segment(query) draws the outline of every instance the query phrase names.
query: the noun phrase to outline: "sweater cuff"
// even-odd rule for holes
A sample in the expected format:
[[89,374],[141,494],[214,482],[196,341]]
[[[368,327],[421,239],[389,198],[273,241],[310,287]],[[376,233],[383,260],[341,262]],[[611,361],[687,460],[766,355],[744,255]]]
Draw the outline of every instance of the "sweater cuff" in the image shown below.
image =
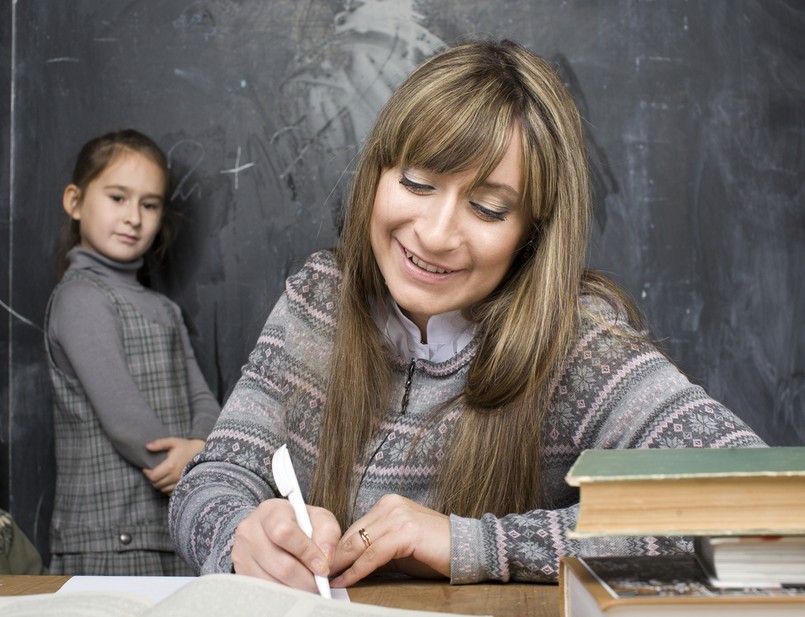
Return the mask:
[[477,583],[486,580],[509,581],[511,576],[506,535],[500,520],[491,513],[486,513],[479,519],[467,518],[451,515],[451,584]]
[[482,561],[482,552],[481,548],[484,544],[483,529],[480,519],[463,518],[451,513],[450,518],[451,540],[451,561],[450,584],[467,584],[476,583],[489,578],[489,574]]

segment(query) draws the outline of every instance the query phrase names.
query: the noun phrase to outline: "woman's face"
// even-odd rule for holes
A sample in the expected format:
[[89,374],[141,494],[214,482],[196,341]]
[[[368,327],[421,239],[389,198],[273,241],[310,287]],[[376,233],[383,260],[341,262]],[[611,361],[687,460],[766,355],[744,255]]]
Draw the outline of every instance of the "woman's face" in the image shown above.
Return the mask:
[[509,145],[500,163],[480,187],[468,195],[468,186],[475,176],[474,170],[452,174],[438,174],[425,169],[393,167],[383,170],[376,193],[370,226],[370,235],[373,252],[391,295],[406,316],[418,326],[425,341],[428,319],[433,315],[465,308],[486,297],[497,287],[507,273],[518,249],[524,244],[528,225],[520,206],[522,186],[521,143],[517,130],[513,132]]

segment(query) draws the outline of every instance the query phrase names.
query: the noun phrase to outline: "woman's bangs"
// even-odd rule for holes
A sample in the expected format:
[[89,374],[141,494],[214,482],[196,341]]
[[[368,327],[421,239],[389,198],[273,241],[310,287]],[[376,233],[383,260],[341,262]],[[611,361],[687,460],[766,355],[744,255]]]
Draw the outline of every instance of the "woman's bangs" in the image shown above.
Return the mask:
[[463,172],[473,168],[479,171],[477,182],[482,181],[493,171],[502,158],[509,139],[511,120],[498,107],[497,114],[481,109],[470,109],[466,103],[458,102],[445,106],[441,100],[436,104],[428,100],[419,110],[412,110],[406,122],[401,124],[401,133],[397,142],[400,146],[396,158],[397,164],[406,167],[418,167],[442,174]]

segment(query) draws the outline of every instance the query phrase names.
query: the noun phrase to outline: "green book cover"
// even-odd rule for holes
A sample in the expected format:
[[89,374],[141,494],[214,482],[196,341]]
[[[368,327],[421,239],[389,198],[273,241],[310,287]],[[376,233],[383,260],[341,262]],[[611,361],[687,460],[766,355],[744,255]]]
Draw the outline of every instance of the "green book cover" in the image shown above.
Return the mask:
[[766,448],[738,448],[626,449],[584,450],[565,477],[570,486],[579,486],[583,483],[630,480],[673,479],[731,476],[805,476],[805,447],[770,447]]

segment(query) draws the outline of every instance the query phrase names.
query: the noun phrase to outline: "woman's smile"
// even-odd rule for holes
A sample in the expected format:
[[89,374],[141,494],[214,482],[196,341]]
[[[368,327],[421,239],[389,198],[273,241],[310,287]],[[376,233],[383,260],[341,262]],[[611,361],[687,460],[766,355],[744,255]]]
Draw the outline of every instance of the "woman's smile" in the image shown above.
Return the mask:
[[417,268],[433,274],[450,274],[456,270],[449,270],[427,262],[416,255],[400,244],[407,260],[414,264]]

